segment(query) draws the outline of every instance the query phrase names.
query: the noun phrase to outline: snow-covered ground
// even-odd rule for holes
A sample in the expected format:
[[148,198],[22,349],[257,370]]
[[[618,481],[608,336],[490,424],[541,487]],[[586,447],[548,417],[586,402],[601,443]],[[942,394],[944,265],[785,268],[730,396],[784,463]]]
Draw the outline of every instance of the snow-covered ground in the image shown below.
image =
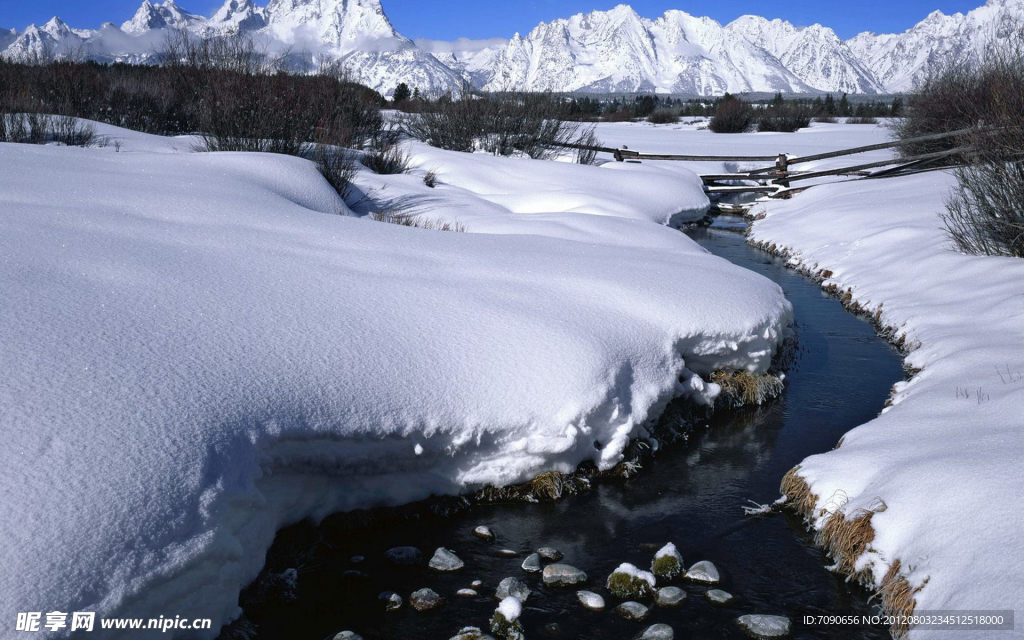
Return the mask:
[[[945,171],[908,177],[817,186],[792,198],[759,205],[751,212],[767,216],[752,224],[751,240],[791,254],[793,265],[824,276],[823,286],[836,287],[903,339],[908,348],[907,365],[921,371],[895,389],[892,406],[874,420],[847,433],[839,449],[806,459],[798,470],[827,512],[815,524],[819,529],[836,509],[850,517],[870,511],[875,536],[855,567],[869,571],[878,586],[896,559],[915,594],[917,613],[940,610],[1017,610],[1017,632],[961,631],[957,638],[1021,637],[1020,617],[1024,608],[1024,533],[1019,515],[1024,508],[1024,263],[1020,259],[968,256],[957,253],[945,235],[940,215],[955,180]],[[608,124],[597,128],[603,142],[651,152],[757,154],[782,151],[800,155],[883,141],[889,133],[883,126],[818,124],[794,134],[717,135],[685,125],[667,126]],[[800,167],[811,169],[879,159],[892,151],[881,151]],[[946,632],[917,630],[911,638],[946,638]]]
[[[413,145],[410,175],[358,177],[362,210],[401,209],[429,218],[459,220],[468,233],[429,231],[355,217],[307,161],[275,155],[190,153],[190,139],[166,139],[100,126],[110,145],[96,149],[0,144],[0,422],[3,487],[0,502],[0,618],[12,624],[18,611],[97,611],[99,615],[211,617],[214,631],[237,613],[237,593],[257,573],[276,530],[287,523],[356,507],[395,504],[490,483],[518,482],[546,469],[569,470],[585,459],[609,467],[672,396],[685,395],[707,402],[717,390],[699,377],[721,367],[764,371],[791,318],[791,309],[777,285],[709,254],[665,223],[700,217],[708,206],[695,177],[676,168],[626,164],[595,167],[442,152]],[[422,184],[427,169],[437,171],[438,187]]]
[[[904,339],[910,350],[906,364],[920,371],[907,382],[897,384],[891,407],[876,419],[847,433],[840,449],[804,460],[799,471],[827,513],[814,524],[819,528],[837,509],[850,519],[866,508],[876,535],[855,568],[869,570],[878,585],[897,559],[915,594],[918,612],[944,610],[1024,610],[1024,533],[1019,515],[1024,509],[1024,265],[1021,259],[967,256],[954,252],[940,221],[944,198],[956,183],[949,173],[931,173],[903,178],[820,186],[786,201],[772,202],[761,209],[768,217],[753,224],[751,239],[792,252],[792,262],[815,273],[829,272],[823,283],[851,293],[853,300]],[[946,631],[913,632],[912,638],[945,637]],[[964,632],[957,637],[992,638],[993,631]]]

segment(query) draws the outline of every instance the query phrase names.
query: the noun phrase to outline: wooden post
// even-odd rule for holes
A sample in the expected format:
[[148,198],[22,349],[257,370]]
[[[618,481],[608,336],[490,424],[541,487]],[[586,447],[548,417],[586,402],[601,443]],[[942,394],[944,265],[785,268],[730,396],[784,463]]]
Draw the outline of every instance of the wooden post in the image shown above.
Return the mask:
[[785,188],[789,188],[790,184],[788,180],[788,157],[785,153],[780,153],[776,161],[776,170],[778,174],[778,178],[777,183]]

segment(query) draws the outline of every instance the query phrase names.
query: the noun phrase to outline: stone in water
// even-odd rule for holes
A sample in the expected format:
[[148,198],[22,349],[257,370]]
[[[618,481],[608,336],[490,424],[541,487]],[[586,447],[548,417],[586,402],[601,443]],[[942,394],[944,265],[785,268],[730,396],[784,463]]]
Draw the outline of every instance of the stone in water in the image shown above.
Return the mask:
[[688,595],[679,587],[670,586],[659,589],[656,596],[655,604],[660,607],[677,607],[681,605]]
[[645,619],[649,613],[649,608],[640,603],[633,601],[627,601],[617,606],[615,610],[622,617],[627,620],[637,621]]
[[720,575],[716,566],[711,561],[700,561],[691,566],[684,576],[688,579],[694,581],[713,584],[720,582]]
[[440,547],[435,552],[429,563],[429,567],[435,570],[443,572],[451,572],[460,570],[464,567],[464,563],[453,551]]
[[595,611],[602,611],[605,607],[605,599],[600,595],[591,591],[581,590],[577,592],[577,597],[582,606],[587,609]]
[[579,569],[570,565],[555,563],[545,567],[543,571],[543,580],[544,584],[549,586],[564,587],[572,586],[583,583],[587,581],[587,574]]
[[788,636],[790,632],[790,622],[788,618],[780,616],[757,614],[749,614],[737,618],[737,624],[747,633],[756,638],[770,639],[775,638],[780,638]]

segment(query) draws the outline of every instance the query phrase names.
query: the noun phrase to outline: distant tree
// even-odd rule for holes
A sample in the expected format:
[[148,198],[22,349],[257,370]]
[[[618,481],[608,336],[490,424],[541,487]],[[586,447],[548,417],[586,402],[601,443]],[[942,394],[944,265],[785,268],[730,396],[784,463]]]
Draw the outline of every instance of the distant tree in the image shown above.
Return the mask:
[[412,94],[412,99],[417,101],[421,99],[421,95],[420,91],[418,87],[415,87]]
[[838,109],[838,115],[843,116],[851,116],[851,109],[847,94],[844,93],[838,104],[837,111]]
[[901,117],[903,113],[903,102],[902,97],[896,96],[891,103],[889,111],[889,115],[893,117]]
[[412,94],[407,84],[403,82],[397,85],[393,94],[393,103],[398,104],[406,101],[411,98]]
[[829,116],[835,116],[837,112],[835,101],[832,94],[827,94],[824,100],[823,109],[824,115]]

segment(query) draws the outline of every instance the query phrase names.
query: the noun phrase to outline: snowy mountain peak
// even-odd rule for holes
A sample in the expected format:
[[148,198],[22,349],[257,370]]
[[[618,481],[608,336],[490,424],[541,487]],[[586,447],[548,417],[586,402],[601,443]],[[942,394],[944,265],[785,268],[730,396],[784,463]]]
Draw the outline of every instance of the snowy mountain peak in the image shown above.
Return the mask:
[[287,41],[300,42],[309,35],[317,38],[320,43],[339,49],[351,50],[363,43],[383,39],[403,39],[390,23],[379,0],[272,0],[267,7],[268,23],[274,33]]
[[266,26],[266,17],[263,9],[254,5],[251,0],[227,0],[213,15],[209,21],[210,27],[216,30],[233,31],[254,31]]
[[118,29],[109,25],[93,31],[71,29],[58,18],[19,32],[0,30],[0,58],[38,59],[50,56],[84,56],[101,61],[150,62],[164,29],[179,29],[201,36],[243,32],[256,34],[274,52],[287,53],[297,69],[314,70],[323,62],[338,61],[350,70],[353,78],[387,94],[403,82],[424,92],[458,90],[466,80],[486,90],[625,92],[656,92],[706,95],[726,92],[830,92],[871,93],[908,91],[943,60],[977,58],[993,38],[1004,41],[1024,24],[1024,0],[990,0],[966,14],[934,11],[905,33],[876,35],[866,32],[844,41],[829,27],[817,24],[801,28],[787,21],[745,14],[725,26],[713,19],[671,9],[655,19],[643,18],[628,4],[539,23],[525,35],[517,32],[508,40],[497,38],[481,44],[429,41],[413,42],[394,30],[379,0],[270,0],[265,8],[250,0],[225,0],[209,19],[189,12],[171,0],[143,0],[132,18]]
[[155,29],[171,28],[180,29],[186,29],[195,23],[205,21],[202,17],[191,13],[181,8],[172,0],[166,0],[161,3],[154,3],[149,0],[144,0],[139,8],[131,19],[122,24],[122,30],[127,33],[138,34]]

